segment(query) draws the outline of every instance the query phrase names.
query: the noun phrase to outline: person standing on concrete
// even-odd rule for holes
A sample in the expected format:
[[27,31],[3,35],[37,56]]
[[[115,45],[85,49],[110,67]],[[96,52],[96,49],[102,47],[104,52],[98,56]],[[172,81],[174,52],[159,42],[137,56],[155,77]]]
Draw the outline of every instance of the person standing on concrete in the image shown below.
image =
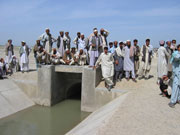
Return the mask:
[[44,47],[47,53],[46,62],[46,64],[50,64],[50,54],[52,50],[53,41],[54,42],[56,42],[56,39],[52,37],[51,32],[50,34],[50,29],[48,28],[46,28],[45,33],[42,34],[39,38],[39,40],[43,43],[43,47]]
[[69,35],[69,32],[65,32],[65,37],[64,37],[66,42],[66,46],[70,51],[71,45],[71,39]]
[[124,57],[124,50],[123,43],[121,40],[119,43],[119,48],[118,46],[115,50],[114,59],[115,63],[114,67],[115,69],[115,73],[114,78],[116,82],[121,81],[123,75],[123,71]]
[[94,67],[95,64],[98,58],[100,53],[99,52],[99,48],[103,47],[102,46],[102,42],[101,38],[98,34],[98,31],[96,30],[94,30],[94,36],[90,37],[90,43],[89,41],[90,48],[89,52],[90,56],[90,67]]
[[131,74],[132,79],[135,83],[136,82],[134,68],[134,46],[131,46],[131,41],[129,40],[127,40],[127,46],[124,47],[124,69],[127,81],[129,81],[130,77],[130,72]]
[[180,45],[177,46],[177,51],[175,51],[172,55],[171,61],[173,69],[173,80],[172,89],[171,100],[169,104],[170,107],[175,107],[175,104],[178,103],[180,104]]
[[66,43],[66,38],[64,36],[64,31],[60,31],[59,34],[60,32],[60,36],[58,36],[57,41],[57,46],[58,52],[59,52],[61,57],[63,57],[66,49],[67,48]]
[[133,43],[134,41],[134,60],[135,70],[135,74],[137,77],[137,73],[139,69],[140,61],[139,63],[140,51],[140,47],[138,45],[138,40],[136,39],[134,39]]
[[12,42],[12,41],[13,40],[9,39],[5,46],[5,50],[6,60],[5,60],[7,64],[8,69],[10,65],[10,64],[12,60],[12,56],[14,55],[14,48]]
[[20,57],[20,62],[21,70],[24,74],[24,72],[28,72],[29,70],[29,57],[28,59],[30,51],[30,50],[28,46],[27,46],[25,41],[22,41],[21,43],[22,45],[19,51]]
[[113,87],[114,83],[113,84],[114,69],[114,61],[113,54],[109,53],[108,52],[108,47],[104,47],[104,52],[102,53],[101,54],[96,63],[94,67],[95,70],[96,68],[99,64],[101,64],[102,76],[103,76],[105,80],[105,84],[106,88],[110,91]]
[[140,65],[139,74],[139,79],[140,81],[143,77],[144,75],[146,80],[149,79],[149,73],[151,68],[151,64],[153,52],[153,48],[151,44],[150,46],[150,39],[146,39],[146,44],[142,46],[144,47],[141,48],[141,54],[142,60]]

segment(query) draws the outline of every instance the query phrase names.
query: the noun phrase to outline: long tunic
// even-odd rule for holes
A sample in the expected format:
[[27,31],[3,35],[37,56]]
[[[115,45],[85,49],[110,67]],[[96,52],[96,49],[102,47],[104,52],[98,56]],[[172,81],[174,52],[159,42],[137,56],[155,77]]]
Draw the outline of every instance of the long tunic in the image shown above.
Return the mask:
[[22,46],[20,49],[20,61],[21,67],[21,71],[25,70],[29,70],[29,61],[28,57],[29,53],[29,48],[25,45],[26,46]]
[[163,46],[161,46],[158,50],[158,77],[161,78],[162,78],[163,75],[167,75],[168,70],[167,69],[167,62],[166,57],[169,57],[169,54]]
[[124,59],[124,51],[123,47],[122,50],[119,46],[118,48],[116,48],[114,56],[114,60],[116,61],[117,59],[118,63],[119,64],[115,64],[115,71],[123,71]]
[[[151,68],[151,62],[149,62],[151,58],[152,59],[150,55],[150,53],[151,53],[153,48],[152,47],[151,45],[147,46],[146,44],[145,47],[145,54],[143,54],[143,46],[141,49],[141,54],[142,58],[145,57],[145,61],[141,61],[142,66],[143,70],[150,70]],[[145,56],[144,57],[144,55],[145,55]]]
[[63,57],[65,52],[65,50],[64,45],[65,47],[64,42],[64,38],[63,37],[59,37],[60,39],[60,45],[58,49],[59,52],[61,57]]
[[108,78],[113,76],[114,74],[114,59],[112,54],[110,53],[104,54],[106,53],[101,53],[101,54],[98,59],[95,65],[96,66],[101,63],[102,75],[104,78]]
[[180,52],[176,51],[171,55],[173,55],[171,60],[173,67],[173,79],[172,92],[171,99],[171,103],[176,103],[178,99],[180,102]]
[[41,39],[41,43],[42,42],[44,47],[46,51],[46,52],[50,54],[52,50],[53,41],[55,41],[55,39],[50,35],[52,34],[48,35],[47,33],[43,33],[39,38],[40,41]]
[[127,47],[127,45],[124,49],[124,70],[127,71],[133,71],[134,69],[134,57],[130,57],[130,48]]
[[8,42],[5,46],[5,49],[6,57],[5,61],[8,65],[9,67],[9,63],[10,64],[12,60],[12,56],[14,55],[14,51],[12,43],[11,46]]
[[167,70],[170,72],[172,72],[172,64],[170,62],[171,56],[173,52],[173,50],[169,47],[167,45],[166,49],[167,51],[170,55],[166,57],[167,63]]

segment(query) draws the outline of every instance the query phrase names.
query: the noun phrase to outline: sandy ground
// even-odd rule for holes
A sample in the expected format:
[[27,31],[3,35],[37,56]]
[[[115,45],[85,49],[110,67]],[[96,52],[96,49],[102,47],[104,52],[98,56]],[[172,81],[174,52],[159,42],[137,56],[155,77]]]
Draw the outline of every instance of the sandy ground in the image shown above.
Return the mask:
[[179,135],[180,133],[180,106],[178,103],[175,108],[170,108],[168,105],[169,101],[170,100],[166,98],[159,95],[160,91],[157,84],[156,85],[157,63],[156,65],[157,59],[154,59],[152,65],[151,73],[154,77],[148,80],[142,80],[135,83],[131,81],[127,82],[128,81],[124,80],[116,85],[117,88],[125,89],[130,91],[129,95],[123,103],[118,109],[118,111],[114,113],[113,117],[109,120],[107,124],[99,129],[99,131],[98,135],[161,135]]
[[[151,73],[154,77],[148,80],[141,80],[136,83],[134,83],[131,79],[128,83],[124,78],[121,82],[117,83],[115,89],[120,89],[129,91],[130,93],[124,102],[118,109],[118,111],[114,113],[113,117],[109,120],[107,124],[99,129],[98,135],[161,135],[159,134],[166,135],[180,135],[180,105],[176,105],[173,109],[168,106],[169,99],[163,97],[159,95],[160,91],[156,83],[157,61],[156,57],[153,61],[152,66]],[[36,78],[35,76],[36,72],[33,72],[22,75],[22,73],[16,73],[12,76],[15,78],[21,78],[26,76],[30,76],[34,79]],[[30,57],[30,69],[35,69],[35,63],[32,51]],[[0,46],[0,57],[4,57],[4,47]],[[15,47],[15,54],[19,59],[19,55],[18,53],[19,49]],[[104,81],[98,86],[100,87],[104,87]]]

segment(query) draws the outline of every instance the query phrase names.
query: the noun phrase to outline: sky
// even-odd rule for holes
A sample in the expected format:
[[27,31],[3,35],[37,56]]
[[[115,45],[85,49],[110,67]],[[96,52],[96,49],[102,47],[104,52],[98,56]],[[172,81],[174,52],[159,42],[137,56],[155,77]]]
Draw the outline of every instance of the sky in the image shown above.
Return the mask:
[[99,29],[103,28],[107,29],[110,33],[107,41],[115,41],[113,40],[121,41],[137,39],[139,40],[139,44],[141,47],[144,43],[146,38],[151,38],[151,44],[155,47],[159,46],[158,42],[161,40],[166,40],[177,39],[177,42],[180,43],[180,1],[178,0],[109,0],[0,0],[0,45],[4,45],[8,39],[12,39],[14,45],[19,45],[23,39],[28,45],[32,46],[38,38],[45,30],[45,28],[50,28],[52,36],[56,38],[59,34],[59,31],[69,31],[72,39],[74,39],[78,31],[84,33],[86,37],[92,33],[92,29],[96,27]]

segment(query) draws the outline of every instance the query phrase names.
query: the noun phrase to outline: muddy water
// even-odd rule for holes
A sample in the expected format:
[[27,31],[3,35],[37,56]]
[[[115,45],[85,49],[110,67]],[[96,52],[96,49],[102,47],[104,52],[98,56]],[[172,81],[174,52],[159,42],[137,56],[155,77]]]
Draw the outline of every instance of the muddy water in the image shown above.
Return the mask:
[[33,107],[27,109],[10,116],[0,120],[0,135],[62,135],[64,134],[74,127],[90,114],[89,113],[81,112],[80,109],[80,102],[82,102],[78,99],[68,99],[52,107],[33,106]]

